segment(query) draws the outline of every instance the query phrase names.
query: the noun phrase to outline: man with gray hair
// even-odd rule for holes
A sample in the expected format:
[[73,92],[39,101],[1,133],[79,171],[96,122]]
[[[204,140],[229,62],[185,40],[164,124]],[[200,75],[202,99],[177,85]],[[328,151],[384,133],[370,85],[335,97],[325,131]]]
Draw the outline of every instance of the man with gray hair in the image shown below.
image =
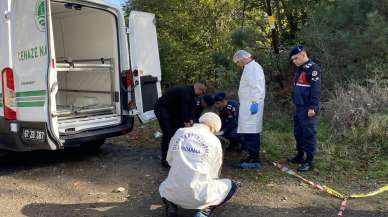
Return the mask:
[[166,205],[167,216],[172,217],[177,216],[178,206],[185,209],[197,210],[195,217],[207,217],[211,216],[214,209],[224,203],[232,197],[237,188],[236,184],[232,181],[228,179],[219,179],[223,159],[222,148],[220,140],[213,134],[221,129],[221,121],[217,114],[211,112],[207,112],[199,118],[199,123],[187,128],[180,128],[175,134],[171,140],[166,159],[171,167],[167,178],[160,184],[159,191],[161,196]]
[[243,149],[247,151],[249,155],[248,158],[241,161],[239,167],[243,169],[260,169],[261,165],[259,154],[260,150],[260,134],[262,130],[265,93],[265,79],[262,67],[254,60],[252,58],[250,53],[244,50],[239,50],[233,55],[233,60],[239,67],[243,69],[242,76],[240,81],[238,93],[240,105],[239,108],[238,127],[237,131],[240,135],[240,139]]
[[168,164],[166,161],[166,157],[170,140],[173,135],[179,128],[192,126],[194,121],[193,106],[193,102],[196,96],[201,96],[205,94],[207,87],[205,81],[198,81],[193,85],[177,86],[170,88],[159,98],[155,104],[154,109],[158,122],[163,134],[161,142],[161,162],[162,166],[168,168]]

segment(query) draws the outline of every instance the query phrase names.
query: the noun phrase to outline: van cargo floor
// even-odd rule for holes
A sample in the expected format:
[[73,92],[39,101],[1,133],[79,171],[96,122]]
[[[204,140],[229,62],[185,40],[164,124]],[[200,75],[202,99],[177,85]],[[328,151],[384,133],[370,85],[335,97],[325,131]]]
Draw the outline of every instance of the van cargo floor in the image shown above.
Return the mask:
[[57,105],[57,110],[54,114],[54,116],[57,116],[59,120],[64,120],[77,118],[84,117],[100,115],[114,114],[115,112],[115,107],[110,105],[105,105],[87,106],[83,107],[65,106],[61,106]]
[[59,131],[60,135],[67,135],[82,132],[82,131],[96,129],[110,126],[114,126],[120,124],[121,120],[121,116],[116,114],[112,114],[108,115],[103,115],[81,118],[73,118],[71,119],[61,120],[58,122],[59,126]]

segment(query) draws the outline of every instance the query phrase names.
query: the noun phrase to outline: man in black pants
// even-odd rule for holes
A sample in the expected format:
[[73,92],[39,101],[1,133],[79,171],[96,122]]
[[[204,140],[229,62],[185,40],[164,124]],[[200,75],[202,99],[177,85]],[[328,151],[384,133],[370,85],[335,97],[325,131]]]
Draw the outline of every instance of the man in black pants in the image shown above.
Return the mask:
[[197,96],[201,96],[205,94],[207,88],[205,82],[199,81],[193,85],[183,86],[176,86],[171,88],[166,91],[162,97],[158,99],[155,105],[154,110],[163,134],[162,138],[161,147],[161,162],[163,167],[170,167],[166,161],[166,157],[169,145],[170,140],[175,133],[179,128],[192,126],[194,118],[193,111],[193,107],[192,109],[194,98]]

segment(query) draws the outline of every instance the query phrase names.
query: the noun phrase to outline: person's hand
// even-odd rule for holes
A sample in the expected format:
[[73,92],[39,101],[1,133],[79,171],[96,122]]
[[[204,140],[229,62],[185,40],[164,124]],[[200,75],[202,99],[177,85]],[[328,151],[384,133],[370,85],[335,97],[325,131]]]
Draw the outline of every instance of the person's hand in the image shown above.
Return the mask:
[[309,109],[308,112],[308,117],[311,118],[315,116],[316,114],[314,110],[315,109]]
[[250,105],[250,110],[251,114],[256,114],[258,111],[258,104],[256,102],[252,102],[251,107]]

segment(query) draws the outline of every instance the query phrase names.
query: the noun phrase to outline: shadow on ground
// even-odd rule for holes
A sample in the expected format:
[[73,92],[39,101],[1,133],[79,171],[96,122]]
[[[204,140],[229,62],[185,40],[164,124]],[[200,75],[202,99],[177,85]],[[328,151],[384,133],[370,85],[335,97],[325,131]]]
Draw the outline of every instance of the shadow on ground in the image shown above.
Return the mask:
[[113,145],[109,143],[107,143],[102,146],[100,150],[94,151],[83,150],[78,147],[71,148],[60,150],[50,151],[52,150],[40,150],[36,151],[22,152],[0,151],[0,176],[1,176],[20,171],[26,171],[38,168],[50,167],[54,167],[58,165],[64,164],[75,163],[80,163],[87,162],[94,158],[99,158],[104,159],[104,157],[109,156],[116,153],[120,153],[120,155],[125,155],[127,151],[127,148]]
[[[53,216],[70,217],[152,217],[164,217],[165,215],[163,206],[161,206],[161,202],[153,208],[150,209],[150,204],[140,204],[133,200],[128,200],[130,201],[119,203],[95,203],[73,204],[53,204],[33,203],[26,206],[21,210],[23,214],[28,217],[49,217]],[[231,202],[220,208],[216,212],[216,217],[223,217],[258,216],[267,217],[321,217],[336,216],[337,211],[334,209],[310,207],[292,208],[276,208],[256,206],[247,206]],[[387,217],[388,213],[353,210],[345,210],[345,216],[354,217]],[[187,217],[192,216],[192,212],[184,211],[179,215],[182,217]]]

